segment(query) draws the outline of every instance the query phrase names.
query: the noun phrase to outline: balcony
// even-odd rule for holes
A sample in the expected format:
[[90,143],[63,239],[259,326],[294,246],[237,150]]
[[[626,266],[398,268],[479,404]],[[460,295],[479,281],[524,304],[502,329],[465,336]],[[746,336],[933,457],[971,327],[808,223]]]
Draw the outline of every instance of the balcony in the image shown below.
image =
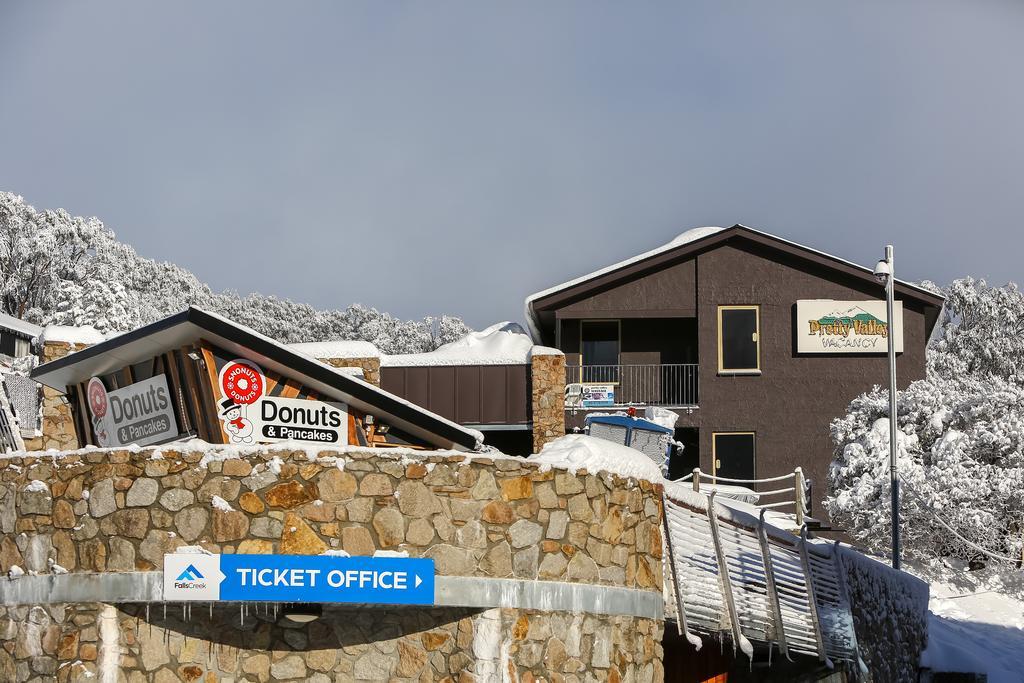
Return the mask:
[[[658,406],[674,408],[692,408],[698,406],[698,364],[638,364],[634,365],[569,365],[566,369],[566,407],[630,406]],[[570,385],[605,385],[611,389],[606,401],[592,400],[585,403],[581,400],[574,404]]]

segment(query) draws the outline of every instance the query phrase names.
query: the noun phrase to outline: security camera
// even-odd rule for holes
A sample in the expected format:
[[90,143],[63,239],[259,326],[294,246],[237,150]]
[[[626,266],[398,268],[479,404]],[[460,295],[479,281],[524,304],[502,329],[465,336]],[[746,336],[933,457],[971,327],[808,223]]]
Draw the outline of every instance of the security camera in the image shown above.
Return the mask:
[[885,284],[887,280],[891,275],[891,271],[888,262],[885,260],[879,260],[875,267],[873,273],[878,282]]

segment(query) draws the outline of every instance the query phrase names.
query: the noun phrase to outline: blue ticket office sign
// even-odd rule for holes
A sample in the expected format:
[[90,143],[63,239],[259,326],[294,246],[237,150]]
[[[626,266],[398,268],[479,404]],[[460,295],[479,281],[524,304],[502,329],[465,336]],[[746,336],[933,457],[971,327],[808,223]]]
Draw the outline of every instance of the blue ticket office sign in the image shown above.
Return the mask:
[[433,559],[390,557],[360,557],[175,553],[164,556],[163,597],[165,601],[251,601],[317,603],[346,603],[412,605],[430,605],[434,603],[435,568]]

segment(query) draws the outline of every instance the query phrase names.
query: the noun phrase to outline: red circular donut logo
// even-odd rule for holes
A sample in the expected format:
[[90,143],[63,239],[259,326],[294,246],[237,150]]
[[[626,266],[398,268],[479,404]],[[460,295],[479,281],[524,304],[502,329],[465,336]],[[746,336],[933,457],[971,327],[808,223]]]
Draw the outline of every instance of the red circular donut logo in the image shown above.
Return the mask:
[[93,377],[88,384],[87,391],[89,406],[95,418],[101,419],[107,414],[108,402],[107,392],[102,382],[99,378]]
[[224,396],[241,405],[246,405],[254,403],[264,394],[264,380],[262,372],[259,367],[252,363],[242,360],[234,360],[224,366],[220,374],[220,385]]

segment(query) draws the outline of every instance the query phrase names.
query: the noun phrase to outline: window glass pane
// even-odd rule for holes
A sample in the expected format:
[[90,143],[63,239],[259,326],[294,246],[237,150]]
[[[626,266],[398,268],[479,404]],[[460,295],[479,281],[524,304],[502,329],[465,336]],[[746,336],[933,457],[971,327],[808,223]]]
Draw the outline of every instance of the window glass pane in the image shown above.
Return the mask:
[[582,325],[583,365],[616,365],[619,361],[619,350],[618,327],[617,322],[587,322]]
[[757,320],[757,309],[722,309],[721,317],[722,370],[729,370],[756,369],[758,365]]
[[617,321],[603,321],[599,322],[584,322],[581,327],[582,355],[582,363],[584,367],[582,378],[582,382],[599,383],[613,383],[618,381],[619,345],[619,327]]

